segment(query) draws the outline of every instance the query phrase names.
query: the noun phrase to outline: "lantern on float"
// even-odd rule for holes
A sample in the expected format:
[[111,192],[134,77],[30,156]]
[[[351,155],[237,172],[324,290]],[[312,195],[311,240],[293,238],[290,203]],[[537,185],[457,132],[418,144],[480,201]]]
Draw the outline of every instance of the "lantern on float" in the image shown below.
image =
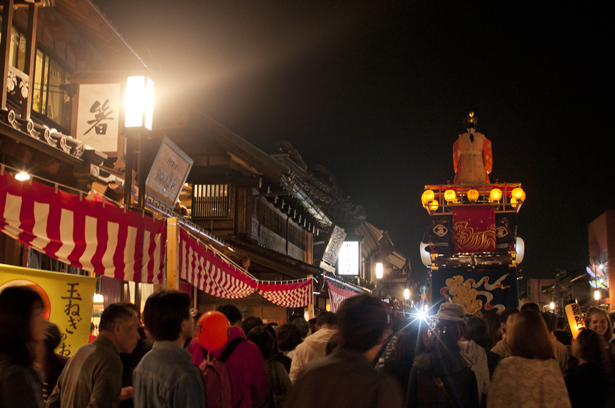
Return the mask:
[[448,203],[452,202],[456,202],[456,197],[457,199],[456,193],[454,190],[448,189],[450,190],[446,190],[444,194],[444,197],[447,202]]
[[518,208],[516,207],[520,204],[519,203],[514,197],[512,199],[511,197],[510,203],[513,208]]
[[439,204],[437,200],[433,200],[429,202],[428,207],[429,211],[434,212],[439,208]]
[[478,190],[474,189],[470,189],[467,193],[468,200],[471,202],[477,202],[478,198],[479,198],[479,194]]
[[499,202],[499,201],[502,197],[502,192],[500,189],[496,188],[493,188],[490,193],[489,200],[492,202]]
[[[519,188],[514,188],[511,193],[511,197],[517,201],[522,203],[525,201],[526,195],[523,189]],[[511,202],[512,204],[512,200],[511,198]]]
[[425,206],[431,201],[434,200],[435,196],[435,192],[434,194],[433,190],[426,190],[422,195],[421,199],[424,207]]

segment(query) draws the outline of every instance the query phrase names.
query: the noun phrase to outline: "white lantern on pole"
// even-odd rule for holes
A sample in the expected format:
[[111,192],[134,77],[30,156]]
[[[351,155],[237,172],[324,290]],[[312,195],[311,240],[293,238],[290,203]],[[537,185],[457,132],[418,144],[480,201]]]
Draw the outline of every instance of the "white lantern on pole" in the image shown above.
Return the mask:
[[151,131],[153,118],[154,94],[154,86],[153,82],[150,78],[143,76],[128,77],[127,82],[125,106],[125,128],[145,128]]
[[382,279],[383,277],[383,264],[380,262],[379,261],[376,265],[376,278],[378,279]]
[[407,287],[404,291],[404,296],[405,300],[409,300],[410,298],[410,291]]

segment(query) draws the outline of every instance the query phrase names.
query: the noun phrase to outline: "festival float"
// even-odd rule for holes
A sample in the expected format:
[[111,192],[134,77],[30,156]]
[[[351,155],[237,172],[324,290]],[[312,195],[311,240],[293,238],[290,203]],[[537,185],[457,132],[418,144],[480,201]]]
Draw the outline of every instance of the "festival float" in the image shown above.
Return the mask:
[[430,270],[430,302],[436,311],[440,302],[451,301],[465,307],[468,314],[480,316],[489,311],[501,312],[505,308],[518,305],[518,265],[523,261],[524,243],[508,225],[507,214],[514,214],[519,212],[526,198],[520,183],[491,183],[489,176],[493,166],[492,143],[483,134],[476,132],[477,119],[471,112],[465,120],[467,132],[460,135],[453,147],[453,159],[455,176],[453,184],[426,185],[421,198],[423,206],[432,218],[432,223],[426,230],[420,248],[422,261]]

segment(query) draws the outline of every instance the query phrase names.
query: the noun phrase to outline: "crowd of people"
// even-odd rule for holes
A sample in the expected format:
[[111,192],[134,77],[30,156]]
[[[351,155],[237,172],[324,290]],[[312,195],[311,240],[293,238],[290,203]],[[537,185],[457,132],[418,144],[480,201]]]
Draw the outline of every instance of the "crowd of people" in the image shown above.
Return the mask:
[[441,303],[437,314],[429,319],[399,316],[367,293],[346,299],[335,313],[323,312],[308,322],[301,316],[281,325],[265,324],[259,317],[244,317],[238,308],[229,304],[218,308],[230,324],[224,345],[216,350],[206,350],[193,331],[190,295],[166,289],[148,297],[141,317],[138,308],[126,302],[106,306],[100,321],[98,338],[77,350],[68,361],[52,352],[60,340],[57,326],[43,319],[44,302],[34,290],[26,287],[10,287],[0,293],[0,408],[172,407],[223,408],[410,407],[611,407],[615,402],[613,387],[615,352],[612,321],[605,311],[590,307],[585,316],[586,327],[573,341],[562,319],[531,304],[486,315],[482,318],[467,315],[463,307],[453,303]]

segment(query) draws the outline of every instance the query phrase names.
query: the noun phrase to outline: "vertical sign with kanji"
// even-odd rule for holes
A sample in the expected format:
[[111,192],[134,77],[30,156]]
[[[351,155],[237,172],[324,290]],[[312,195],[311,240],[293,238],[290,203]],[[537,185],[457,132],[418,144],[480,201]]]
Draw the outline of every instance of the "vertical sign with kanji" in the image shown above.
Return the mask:
[[77,126],[77,139],[93,147],[97,150],[108,153],[117,152],[118,145],[120,103],[121,92],[120,89],[120,84],[81,84],[79,87],[79,96]]
[[0,265],[0,292],[5,288],[11,286],[28,286],[37,291],[45,303],[44,318],[56,324],[60,331],[62,340],[56,351],[59,355],[72,356],[77,349],[88,343],[96,279],[82,276],[4,265]]

